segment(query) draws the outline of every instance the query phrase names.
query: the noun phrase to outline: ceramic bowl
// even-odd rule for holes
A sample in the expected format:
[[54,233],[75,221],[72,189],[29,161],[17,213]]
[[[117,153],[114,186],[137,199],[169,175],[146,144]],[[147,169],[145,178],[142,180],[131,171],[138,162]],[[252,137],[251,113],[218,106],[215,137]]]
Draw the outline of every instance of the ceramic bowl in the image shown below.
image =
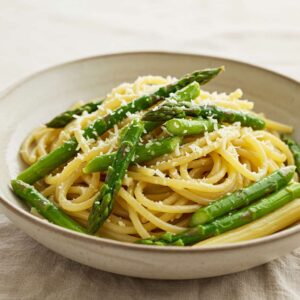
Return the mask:
[[297,99],[300,94],[300,84],[294,80],[252,65],[221,58],[196,55],[172,53],[129,53],[92,57],[60,65],[40,72],[25,79],[3,92],[0,101],[0,179],[0,202],[3,211],[13,223],[37,241],[56,252],[73,260],[102,270],[131,276],[158,279],[186,279],[216,276],[241,271],[265,263],[291,251],[300,245],[300,226],[297,225],[270,236],[246,242],[205,248],[156,247],[130,244],[76,233],[49,223],[30,214],[24,205],[11,191],[9,187],[10,180],[24,167],[18,156],[18,150],[22,141],[31,130],[65,109],[72,103],[78,100],[104,95],[114,87],[123,82],[129,82],[142,75],[166,75],[179,76],[197,69],[225,65],[226,71],[207,85],[204,89],[229,92],[239,87],[244,91],[244,97],[255,101],[255,110],[265,112],[270,118],[296,126],[295,136],[300,140],[300,121],[299,117],[300,103]]

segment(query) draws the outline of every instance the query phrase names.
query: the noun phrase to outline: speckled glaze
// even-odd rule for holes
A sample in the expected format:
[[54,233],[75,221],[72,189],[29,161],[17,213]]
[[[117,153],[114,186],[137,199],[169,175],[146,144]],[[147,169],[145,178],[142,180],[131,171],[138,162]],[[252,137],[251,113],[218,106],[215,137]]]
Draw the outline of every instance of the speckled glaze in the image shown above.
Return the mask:
[[[300,224],[271,236],[243,243],[198,249],[194,248],[156,247],[123,243],[76,233],[51,224],[30,214],[21,201],[14,196],[9,187],[9,182],[24,166],[18,156],[18,149],[25,136],[34,128],[66,108],[75,101],[104,95],[115,86],[124,81],[132,81],[138,76],[151,74],[179,76],[197,69],[225,65],[226,71],[207,85],[204,89],[230,92],[239,86],[244,92],[244,97],[255,101],[255,111],[262,111],[272,118],[299,127],[300,123],[299,117],[300,103],[297,99],[300,94],[300,84],[291,79],[258,67],[226,59],[197,55],[170,53],[149,53],[127,53],[93,57],[71,62],[48,69],[29,77],[8,89],[0,94],[0,172],[1,176],[0,191],[1,209],[16,225],[37,241],[56,252],[73,260],[102,270],[131,276],[158,279],[184,279],[208,277],[241,271],[267,262],[291,251],[300,245]],[[300,133],[296,130],[295,135],[300,141]]]

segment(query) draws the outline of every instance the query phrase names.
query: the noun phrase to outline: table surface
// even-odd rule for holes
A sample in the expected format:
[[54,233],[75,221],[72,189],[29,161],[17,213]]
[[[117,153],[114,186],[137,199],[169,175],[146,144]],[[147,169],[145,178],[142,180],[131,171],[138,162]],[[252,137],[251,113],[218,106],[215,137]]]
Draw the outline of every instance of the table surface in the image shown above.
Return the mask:
[[[60,1],[12,0],[0,2],[0,89],[31,73],[55,64],[83,57],[114,52],[146,50],[163,50],[215,55],[247,61],[285,74],[300,80],[300,1],[243,1],[239,0],[213,1],[188,0],[182,1],[161,0],[95,1],[64,0]],[[12,224],[4,215],[0,213],[0,299],[99,299],[196,299],[300,299],[300,249],[282,258],[256,268],[244,272],[215,278],[183,281],[159,281],[129,278],[100,271],[81,265],[56,254],[37,243]]]

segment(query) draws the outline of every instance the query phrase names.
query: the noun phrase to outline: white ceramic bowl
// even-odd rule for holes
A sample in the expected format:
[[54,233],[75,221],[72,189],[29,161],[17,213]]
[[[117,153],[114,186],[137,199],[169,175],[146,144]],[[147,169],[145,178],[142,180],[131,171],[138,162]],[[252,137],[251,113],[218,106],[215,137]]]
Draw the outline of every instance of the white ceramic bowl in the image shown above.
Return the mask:
[[[209,90],[230,91],[238,87],[244,91],[245,97],[255,102],[255,110],[264,112],[273,119],[288,123],[298,128],[300,127],[299,112],[300,104],[297,100],[300,94],[300,84],[293,80],[255,66],[220,58],[186,54],[164,53],[124,53],[83,59],[54,67],[33,75],[5,91],[0,99],[0,179],[0,194],[2,210],[16,225],[37,241],[56,252],[81,263],[110,272],[138,277],[161,279],[185,279],[215,276],[244,270],[267,262],[291,251],[300,245],[300,225],[296,226],[264,238],[242,243],[204,248],[157,247],[129,244],[81,234],[70,231],[34,217],[10,190],[9,181],[24,167],[18,156],[18,149],[25,136],[34,128],[66,108],[75,101],[104,95],[121,82],[134,80],[137,76],[150,74],[155,75],[169,75],[178,76],[201,68],[225,65],[227,70],[204,88]],[[300,132],[296,130],[296,137],[300,140]]]

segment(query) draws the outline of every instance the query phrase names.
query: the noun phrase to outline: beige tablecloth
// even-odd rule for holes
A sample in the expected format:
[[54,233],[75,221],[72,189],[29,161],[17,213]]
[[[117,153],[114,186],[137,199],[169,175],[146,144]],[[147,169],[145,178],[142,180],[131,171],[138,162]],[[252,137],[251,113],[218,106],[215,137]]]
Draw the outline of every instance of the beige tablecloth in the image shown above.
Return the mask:
[[[296,0],[275,1],[243,0],[205,1],[196,0],[172,1],[163,0],[93,1],[63,0],[59,1],[19,0],[4,1],[0,2],[0,89],[5,87],[16,80],[30,73],[51,65],[85,56],[114,52],[135,50],[166,50],[216,55],[239,59],[258,64],[300,79],[300,2]],[[99,271],[68,260],[41,246],[13,225],[4,215],[0,213],[0,299],[208,299],[300,299],[300,250],[270,263],[241,273],[208,279],[181,281],[158,281],[135,279]]]

